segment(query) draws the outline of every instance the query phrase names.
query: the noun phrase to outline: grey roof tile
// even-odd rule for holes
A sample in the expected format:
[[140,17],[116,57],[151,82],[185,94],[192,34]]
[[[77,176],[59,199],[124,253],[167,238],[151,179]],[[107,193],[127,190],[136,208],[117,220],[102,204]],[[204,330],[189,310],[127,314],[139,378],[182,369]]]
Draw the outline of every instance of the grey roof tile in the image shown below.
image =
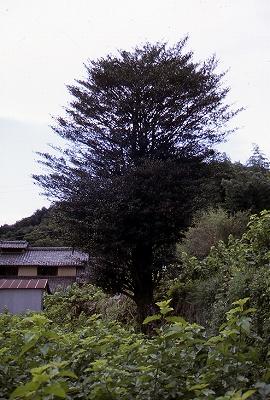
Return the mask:
[[77,266],[84,265],[88,260],[88,255],[80,251],[74,250],[68,247],[30,247],[20,252],[12,253],[0,252],[0,266],[10,266],[14,265],[19,266]]
[[5,240],[0,240],[0,249],[25,249],[27,248],[29,244],[27,241],[23,240],[17,240],[13,241]]

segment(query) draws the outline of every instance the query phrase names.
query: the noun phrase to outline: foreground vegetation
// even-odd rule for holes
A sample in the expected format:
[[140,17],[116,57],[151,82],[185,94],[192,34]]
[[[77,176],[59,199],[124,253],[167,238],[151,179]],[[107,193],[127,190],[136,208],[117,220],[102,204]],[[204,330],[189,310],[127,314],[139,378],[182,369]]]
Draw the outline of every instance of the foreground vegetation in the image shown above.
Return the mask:
[[[265,211],[251,217],[246,230],[241,234],[247,214],[240,214],[233,218],[219,209],[208,211],[197,217],[178,250],[178,261],[164,278],[155,294],[157,312],[146,319],[144,325],[146,333],[139,332],[136,323],[136,307],[132,300],[122,296],[111,297],[92,285],[72,286],[68,291],[46,296],[44,312],[18,316],[7,314],[0,315],[0,399],[103,399],[107,400],[142,399],[270,399],[269,341],[270,327],[270,284],[269,271],[270,249],[270,211]],[[206,225],[209,238],[193,246]],[[237,237],[229,235],[232,226]],[[200,244],[206,256],[201,257]],[[205,247],[205,241],[215,246]],[[194,249],[198,250],[198,257],[194,257]]]
[[266,399],[270,390],[270,386],[266,383],[269,379],[269,372],[266,366],[267,350],[263,346],[262,340],[253,331],[250,321],[255,309],[247,308],[248,299],[243,299],[234,303],[232,308],[226,315],[226,321],[220,328],[216,335],[207,335],[204,328],[196,324],[190,324],[180,317],[169,317],[171,309],[168,301],[159,302],[160,313],[148,318],[145,322],[151,324],[156,323],[155,334],[149,336],[134,332],[132,328],[104,320],[98,315],[87,317],[83,314],[71,323],[67,321],[61,324],[55,323],[44,314],[34,314],[26,317],[6,315],[0,317],[1,336],[0,383],[0,395],[2,399],[55,399],[59,398],[74,399],[238,399],[255,398]]
[[[173,299],[173,304],[176,311],[192,322],[198,322],[214,330],[223,322],[225,313],[234,301],[240,298],[249,297],[251,306],[257,309],[256,318],[254,318],[254,327],[258,335],[262,336],[268,343],[270,331],[270,278],[269,271],[270,249],[270,211],[264,211],[257,215],[252,215],[246,231],[239,239],[229,235],[226,245],[223,241],[218,242],[210,251],[208,255],[201,260],[185,253],[181,253],[176,278],[167,283],[169,294]],[[193,231],[193,237],[200,233],[201,226],[197,233]]]

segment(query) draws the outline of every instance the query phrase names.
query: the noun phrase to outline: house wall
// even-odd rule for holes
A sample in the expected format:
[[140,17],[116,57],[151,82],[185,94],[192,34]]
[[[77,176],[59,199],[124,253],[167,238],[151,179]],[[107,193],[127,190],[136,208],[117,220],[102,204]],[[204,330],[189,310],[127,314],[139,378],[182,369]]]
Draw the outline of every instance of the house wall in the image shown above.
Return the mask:
[[[31,266],[20,266],[18,269],[18,276],[28,277],[32,277],[37,276],[37,267]],[[58,272],[56,276],[63,277],[76,277],[76,267],[58,267]]]
[[76,275],[76,267],[59,267],[58,270],[58,275],[56,276],[67,277],[75,277]]
[[28,310],[39,311],[42,309],[42,297],[43,289],[0,289],[0,312],[2,312],[7,308],[11,313],[18,314],[24,312]]
[[24,267],[19,267],[18,272],[18,276],[23,276],[27,277],[28,276],[32,277],[33,276],[37,276],[37,267],[31,266],[22,266]]

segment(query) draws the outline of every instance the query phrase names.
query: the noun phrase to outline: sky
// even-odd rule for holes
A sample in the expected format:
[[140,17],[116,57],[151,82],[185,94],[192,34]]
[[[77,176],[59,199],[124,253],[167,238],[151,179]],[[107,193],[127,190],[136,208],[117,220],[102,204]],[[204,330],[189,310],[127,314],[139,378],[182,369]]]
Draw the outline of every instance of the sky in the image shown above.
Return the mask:
[[228,70],[224,83],[232,88],[227,101],[245,109],[234,119],[234,125],[239,128],[220,149],[228,154],[233,161],[245,162],[250,155],[253,143],[257,143],[266,156],[270,158],[269,127],[269,107],[268,94],[270,86],[270,0],[262,0],[94,0],[0,0],[0,207],[0,224],[11,223],[31,215],[36,209],[49,205],[48,200],[40,194],[41,189],[33,184],[32,174],[42,172],[36,152],[49,151],[48,143],[59,144],[58,139],[50,127],[53,116],[63,115],[70,98],[66,86],[85,76],[84,64],[88,60],[116,53],[118,49],[131,49],[146,42],[164,41],[173,44],[189,34],[187,49],[194,51],[194,60],[201,61],[216,53],[221,71]]

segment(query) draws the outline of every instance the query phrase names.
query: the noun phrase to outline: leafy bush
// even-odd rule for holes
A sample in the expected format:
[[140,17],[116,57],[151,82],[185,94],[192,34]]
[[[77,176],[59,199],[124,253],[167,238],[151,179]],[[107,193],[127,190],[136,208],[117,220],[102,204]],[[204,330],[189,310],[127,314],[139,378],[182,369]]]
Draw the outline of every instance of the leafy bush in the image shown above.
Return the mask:
[[[202,399],[219,400],[269,399],[270,393],[269,345],[270,329],[270,276],[269,271],[270,249],[270,212],[265,211],[250,220],[247,232],[239,239],[230,237],[227,244],[219,242],[205,259],[200,261],[194,257],[183,255],[179,278],[166,284],[174,300],[158,302],[159,312],[147,318],[144,324],[149,324],[151,335],[136,333],[130,324],[126,325],[112,320],[116,316],[120,321],[129,306],[126,300],[118,306],[119,298],[111,299],[92,285],[74,286],[66,293],[60,292],[46,298],[46,308],[44,313],[21,316],[6,314],[0,315],[0,399],[88,399],[92,400],[187,399],[198,400]],[[173,315],[172,304],[179,308],[176,312],[189,315],[191,321],[205,321],[206,328],[195,322],[187,322],[180,316]]]
[[264,211],[257,215],[252,216],[248,225],[248,229],[241,239],[230,237],[227,244],[221,241],[212,249],[207,257],[202,260],[182,254],[182,263],[179,269],[179,277],[172,283],[170,291],[174,304],[186,301],[194,313],[186,312],[184,308],[180,313],[191,321],[196,321],[213,330],[217,329],[220,324],[224,321],[224,317],[232,302],[241,297],[249,297],[252,307],[258,309],[254,321],[257,333],[267,340],[270,335],[270,276],[269,271],[270,249],[270,211]]
[[52,295],[47,295],[44,302],[45,312],[47,317],[60,324],[64,323],[68,323],[70,328],[74,327],[84,319],[94,314],[102,314],[104,320],[116,320],[123,323],[130,324],[134,324],[136,319],[136,307],[132,300],[123,295],[111,297],[107,295],[100,289],[90,284],[79,285],[74,283],[68,290],[60,291],[56,292]]
[[185,252],[191,256],[195,256],[200,259],[202,259],[208,255],[212,246],[216,245],[221,240],[226,243],[230,234],[236,237],[241,237],[245,230],[248,222],[249,216],[248,212],[238,212],[233,215],[229,215],[226,211],[221,208],[216,209],[211,209],[198,213],[194,218],[192,224],[187,231],[182,242],[178,246],[178,253]]
[[0,316],[0,343],[1,347],[0,368],[0,397],[15,399],[119,399],[220,399],[266,399],[269,392],[269,373],[259,350],[260,340],[253,332],[250,317],[255,310],[246,308],[247,299],[236,301],[233,308],[226,314],[226,321],[215,336],[208,336],[203,328],[196,324],[190,324],[180,317],[168,316],[172,309],[168,301],[158,302],[160,313],[149,317],[144,323],[159,321],[160,325],[153,337],[135,333],[131,328],[125,328],[115,322],[104,321],[98,316],[94,315],[85,320],[73,331],[66,331],[66,326],[56,324],[40,313],[26,316],[12,316],[8,314]]

